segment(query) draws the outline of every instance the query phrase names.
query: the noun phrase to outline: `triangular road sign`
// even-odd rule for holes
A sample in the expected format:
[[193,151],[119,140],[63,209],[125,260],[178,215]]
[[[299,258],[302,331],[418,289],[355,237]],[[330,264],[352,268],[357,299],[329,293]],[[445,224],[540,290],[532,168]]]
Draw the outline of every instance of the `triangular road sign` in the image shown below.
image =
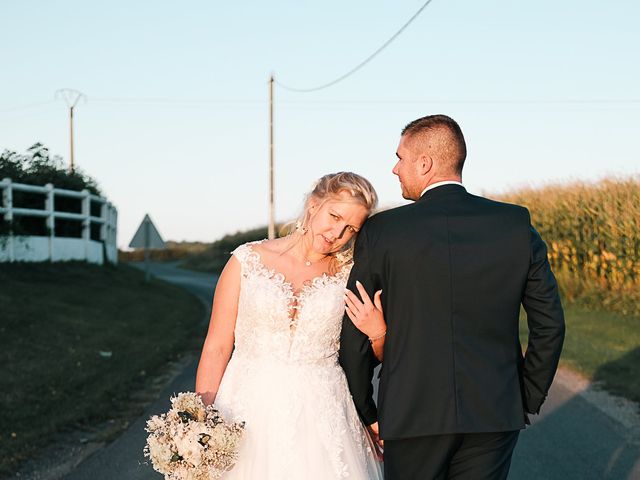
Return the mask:
[[165,244],[163,240],[148,214],[146,214],[142,222],[138,228],[129,245],[130,248],[146,248],[161,249],[165,248]]

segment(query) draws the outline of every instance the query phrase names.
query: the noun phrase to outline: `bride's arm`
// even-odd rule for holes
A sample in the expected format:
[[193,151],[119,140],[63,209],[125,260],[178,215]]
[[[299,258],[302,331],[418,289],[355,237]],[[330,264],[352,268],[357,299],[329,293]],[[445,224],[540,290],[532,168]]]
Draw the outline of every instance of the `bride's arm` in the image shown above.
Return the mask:
[[374,293],[373,303],[361,283],[356,281],[356,287],[360,294],[362,301],[350,290],[345,291],[346,312],[349,317],[355,326],[368,337],[374,354],[379,361],[383,362],[383,353],[386,334],[386,327],[381,300],[381,290]]
[[196,391],[207,405],[214,402],[220,383],[232,353],[234,342],[234,332],[237,313],[240,288],[240,281],[241,269],[240,264],[236,258],[232,256],[223,270],[218,280],[214,296],[211,316],[208,330],[199,363],[196,378]]

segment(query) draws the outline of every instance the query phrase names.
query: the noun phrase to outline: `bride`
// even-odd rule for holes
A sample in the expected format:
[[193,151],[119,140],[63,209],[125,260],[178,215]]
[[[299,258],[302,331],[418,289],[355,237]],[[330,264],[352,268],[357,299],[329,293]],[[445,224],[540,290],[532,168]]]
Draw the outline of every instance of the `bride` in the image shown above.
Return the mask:
[[226,420],[247,422],[237,465],[222,478],[229,480],[337,479],[342,478],[365,480],[383,478],[377,452],[369,433],[358,416],[337,358],[342,321],[345,310],[345,288],[351,267],[351,254],[354,237],[377,203],[376,192],[367,180],[353,173],[342,172],[323,176],[307,198],[303,214],[294,231],[287,237],[244,244],[236,249],[221,274],[215,292],[210,323],[197,372],[196,389],[206,404],[214,403]]

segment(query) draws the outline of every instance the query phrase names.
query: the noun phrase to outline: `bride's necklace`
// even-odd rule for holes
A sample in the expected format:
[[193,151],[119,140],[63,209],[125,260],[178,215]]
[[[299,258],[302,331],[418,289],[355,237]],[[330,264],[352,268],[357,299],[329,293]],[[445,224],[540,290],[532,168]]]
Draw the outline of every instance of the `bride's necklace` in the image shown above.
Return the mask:
[[323,261],[330,256],[328,255],[323,256],[321,259],[320,259],[313,262],[305,255],[303,253],[304,265],[308,267],[313,265],[315,263],[319,263]]
[[304,265],[308,267],[314,265],[312,264],[320,263],[332,255],[326,255],[317,260],[311,261],[305,253],[304,253],[302,248],[300,248],[300,254],[301,254]]

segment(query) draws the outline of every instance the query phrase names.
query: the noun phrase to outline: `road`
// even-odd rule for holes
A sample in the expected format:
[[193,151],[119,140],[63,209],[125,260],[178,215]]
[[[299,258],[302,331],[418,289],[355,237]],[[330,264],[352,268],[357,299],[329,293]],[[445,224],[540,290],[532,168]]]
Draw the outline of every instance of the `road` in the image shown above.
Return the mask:
[[[513,457],[510,480],[573,480],[606,479],[640,479],[640,440],[639,429],[615,419],[579,393],[561,373],[553,386],[541,413],[521,435]],[[68,480],[111,480],[116,479],[139,480],[155,480],[163,478],[147,465],[142,454],[146,436],[144,429],[146,419],[151,415],[168,410],[170,395],[175,392],[193,390],[197,363],[194,359],[163,391],[156,402],[116,440],[90,456],[64,478]],[[152,274],[183,287],[197,296],[209,306],[211,302],[215,279],[212,275],[186,271],[169,264],[151,264]]]

